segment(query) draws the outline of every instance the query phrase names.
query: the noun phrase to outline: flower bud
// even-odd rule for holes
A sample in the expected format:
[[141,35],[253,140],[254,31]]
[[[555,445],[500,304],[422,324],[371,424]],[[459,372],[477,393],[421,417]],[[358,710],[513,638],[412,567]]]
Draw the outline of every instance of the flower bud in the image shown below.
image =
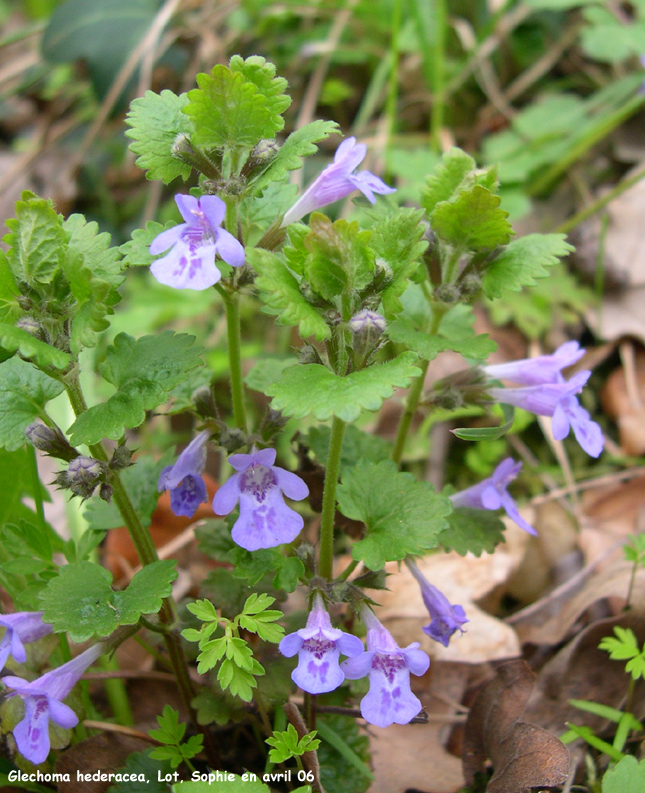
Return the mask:
[[371,353],[378,343],[386,328],[386,322],[384,318],[376,312],[366,309],[364,309],[355,314],[349,322],[349,328],[353,335],[353,348],[355,353],[362,358],[366,357]]
[[476,273],[470,273],[464,277],[460,284],[461,288],[461,293],[464,298],[470,298],[478,294],[481,289],[481,277]]
[[299,364],[324,364],[317,349],[312,345],[306,344],[300,348],[299,355]]
[[185,133],[178,133],[171,146],[171,152],[172,156],[185,162],[193,166],[194,156],[195,152],[191,144],[189,136]]
[[109,463],[109,469],[116,470],[124,469],[132,465],[132,451],[123,444],[117,447],[114,451],[111,459]]
[[87,481],[98,478],[103,471],[103,467],[100,461],[88,456],[80,455],[71,461],[68,467],[68,475],[72,481],[79,481],[83,480]]
[[26,439],[33,446],[50,456],[65,460],[69,462],[79,456],[77,451],[70,445],[65,437],[58,428],[51,428],[39,421],[33,421],[25,430]]
[[99,493],[99,497],[108,503],[110,503],[113,491],[112,486],[107,483],[102,483],[100,487]]
[[459,288],[452,284],[444,284],[436,289],[434,295],[435,299],[441,302],[449,304],[454,304],[459,300],[461,292]]
[[27,315],[18,319],[15,325],[18,328],[25,331],[39,340],[44,341],[46,337],[45,338],[44,330],[38,321],[32,317]]
[[201,417],[205,419],[218,417],[218,413],[214,395],[210,386],[206,385],[202,385],[193,391],[191,398],[197,412]]
[[262,139],[255,147],[252,151],[249,158],[249,163],[254,167],[268,164],[276,155],[281,147],[275,139]]

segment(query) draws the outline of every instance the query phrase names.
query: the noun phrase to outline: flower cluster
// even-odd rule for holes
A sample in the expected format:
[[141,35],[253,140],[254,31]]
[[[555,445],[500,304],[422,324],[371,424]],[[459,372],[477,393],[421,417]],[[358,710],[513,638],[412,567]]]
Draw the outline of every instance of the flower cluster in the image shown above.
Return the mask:
[[553,417],[552,428],[555,440],[563,440],[572,428],[579,445],[591,456],[598,457],[602,451],[604,444],[602,432],[598,424],[591,420],[589,413],[578,403],[575,395],[581,392],[591,374],[588,370],[578,372],[569,381],[565,381],[561,371],[576,362],[584,353],[575,342],[568,342],[559,347],[553,354],[532,359],[524,359],[502,365],[484,367],[484,371],[490,379],[503,378],[525,387],[507,388],[490,387],[487,392],[494,400],[519,407],[539,415]]
[[25,703],[25,716],[14,729],[13,733],[18,749],[24,757],[36,765],[45,761],[50,751],[49,720],[66,729],[70,729],[78,725],[78,718],[75,712],[62,701],[71,691],[87,668],[105,651],[103,643],[97,643],[72,660],[30,682],[18,677],[10,676],[2,678],[2,683],[12,691],[9,696],[19,695]]

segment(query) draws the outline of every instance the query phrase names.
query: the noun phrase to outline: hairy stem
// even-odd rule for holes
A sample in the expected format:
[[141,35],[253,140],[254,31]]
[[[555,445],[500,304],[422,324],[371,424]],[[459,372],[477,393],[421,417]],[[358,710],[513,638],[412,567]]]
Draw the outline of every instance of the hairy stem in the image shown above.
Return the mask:
[[405,409],[398,426],[397,434],[391,457],[396,464],[400,465],[410,427],[423,389],[425,378],[429,365],[429,361],[422,361],[420,364],[422,371],[421,375],[414,379],[406,400],[406,404]]
[[242,375],[241,356],[241,338],[239,304],[239,297],[237,293],[230,293],[218,283],[215,287],[223,298],[225,305],[227,325],[228,349],[231,391],[233,410],[234,423],[237,428],[245,432],[247,431],[247,426]]
[[339,417],[334,417],[332,427],[323,494],[322,515],[320,533],[320,544],[319,575],[328,580],[332,579],[333,561],[334,520],[336,502],[336,492],[339,474],[341,453],[345,428],[345,424]]
[[[148,565],[158,560],[157,552],[149,532],[144,528],[117,471],[112,471],[110,481],[113,488],[113,497],[139,556],[142,565]],[[197,722],[196,715],[191,703],[195,695],[187,664],[178,635],[169,631],[164,637],[170,661],[184,704],[197,731],[204,733],[205,747],[211,763],[218,762],[218,753],[208,732],[204,731]],[[75,415],[79,416],[88,409],[77,374],[66,377],[65,386]],[[176,612],[174,602],[170,596],[164,600],[159,615],[160,621],[170,627],[176,622]],[[104,445],[100,442],[89,446],[92,457],[106,463],[109,457]]]

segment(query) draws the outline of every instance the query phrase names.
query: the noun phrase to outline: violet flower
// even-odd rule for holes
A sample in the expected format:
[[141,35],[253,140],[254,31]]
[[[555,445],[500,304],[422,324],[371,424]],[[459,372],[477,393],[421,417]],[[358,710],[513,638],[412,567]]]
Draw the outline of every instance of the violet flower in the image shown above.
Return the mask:
[[281,226],[283,227],[296,222],[309,213],[329,204],[344,198],[356,190],[360,190],[373,205],[376,200],[374,194],[387,194],[395,192],[395,188],[391,188],[379,178],[367,170],[353,173],[365,157],[367,149],[365,144],[357,143],[355,137],[352,136],[340,144],[335,154],[334,163],[327,166],[311,184],[284,216]]
[[356,657],[342,661],[341,668],[347,679],[357,679],[369,675],[370,688],[367,694],[362,700],[360,706],[362,716],[371,724],[384,728],[394,723],[407,724],[421,711],[422,705],[419,699],[410,690],[410,673],[420,676],[426,672],[430,663],[428,655],[419,648],[421,643],[415,642],[404,648],[399,648],[394,639],[369,608],[361,606],[361,614],[368,629],[367,636],[367,651]]
[[304,521],[300,515],[284,503],[283,493],[291,499],[301,500],[307,497],[309,490],[301,478],[290,472],[274,465],[277,452],[273,449],[268,448],[249,454],[238,454],[230,456],[229,463],[237,471],[216,493],[213,502],[213,511],[219,515],[225,515],[233,511],[239,499],[241,512],[232,530],[232,538],[239,545],[249,551],[272,547],[293,541],[302,529]]
[[489,388],[488,393],[496,401],[516,406],[539,415],[549,416],[553,418],[552,427],[553,435],[556,440],[565,439],[571,427],[580,446],[591,456],[598,457],[602,451],[604,443],[602,432],[598,424],[592,421],[588,412],[580,406],[574,395],[580,392],[590,376],[590,371],[586,370],[577,373],[568,382],[564,381],[520,388]]
[[510,457],[503,460],[496,468],[491,477],[486,478],[478,484],[449,496],[454,508],[463,507],[477,509],[497,510],[503,508],[508,516],[521,528],[533,535],[537,535],[536,530],[520,516],[515,501],[507,491],[507,487],[517,476],[522,467],[521,461],[517,463]]
[[206,443],[211,435],[208,431],[203,431],[196,436],[180,455],[174,465],[165,467],[161,472],[158,484],[158,491],[170,490],[171,502],[171,508],[174,514],[192,517],[200,504],[207,501],[207,490],[202,475],[206,461]]
[[10,696],[19,695],[25,702],[25,716],[14,729],[13,733],[18,749],[25,758],[37,765],[45,761],[49,753],[50,744],[48,723],[50,719],[56,724],[66,729],[74,728],[78,722],[77,714],[62,701],[71,691],[84,672],[105,650],[104,643],[97,643],[72,660],[30,682],[18,677],[9,676],[2,678],[2,683],[13,690]]
[[215,253],[219,254],[222,259],[233,267],[241,267],[245,261],[244,248],[233,235],[221,227],[226,213],[226,204],[216,196],[205,195],[198,199],[189,195],[177,194],[175,200],[185,222],[162,232],[151,242],[150,251],[153,256],[168,251],[165,256],[153,262],[150,269],[160,283],[179,289],[203,290],[220,281],[221,273],[215,263]]
[[496,365],[490,365],[482,367],[489,379],[508,380],[522,385],[531,386],[549,383],[563,383],[562,370],[574,364],[583,357],[586,351],[581,349],[577,341],[571,341],[563,344],[550,355],[543,355]]
[[406,563],[410,571],[419,584],[424,604],[428,610],[431,618],[430,624],[422,628],[425,633],[436,641],[447,647],[453,634],[458,630],[464,632],[461,626],[469,621],[461,605],[451,605],[446,596],[431,584],[427,580],[412,559],[406,557]]
[[305,628],[285,636],[280,642],[279,649],[284,656],[291,657],[298,654],[298,665],[291,675],[294,682],[304,691],[311,694],[317,694],[331,692],[341,685],[345,677],[339,666],[339,653],[352,657],[360,655],[364,649],[361,640],[355,636],[332,627],[329,615],[326,609],[321,595],[317,591]]
[[4,627],[6,631],[0,642],[0,671],[4,666],[10,654],[17,663],[24,663],[27,659],[24,644],[32,643],[52,632],[52,626],[42,621],[43,612],[19,612],[17,613],[0,615],[0,627]]

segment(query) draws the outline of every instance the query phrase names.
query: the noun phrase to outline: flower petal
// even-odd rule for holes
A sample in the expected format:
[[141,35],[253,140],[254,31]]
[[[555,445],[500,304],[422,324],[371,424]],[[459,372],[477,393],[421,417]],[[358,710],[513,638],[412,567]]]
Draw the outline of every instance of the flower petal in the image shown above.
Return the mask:
[[167,255],[153,262],[150,269],[155,278],[162,284],[178,289],[192,289],[201,291],[212,286],[220,280],[221,274],[214,262],[215,245],[200,246],[193,251],[181,240],[171,250]]
[[304,639],[300,635],[300,631],[295,632],[287,635],[279,642],[279,652],[286,657],[292,657],[297,654],[302,646]]
[[570,427],[569,417],[566,412],[562,403],[558,403],[553,413],[552,428],[553,437],[557,440],[563,440],[568,435]]
[[217,491],[212,502],[213,511],[218,515],[227,515],[234,509],[240,497],[239,482],[240,474],[233,474]]
[[416,647],[412,647],[402,651],[405,658],[406,665],[410,672],[418,677],[426,673],[430,665],[430,659],[427,653]]
[[331,692],[341,685],[345,677],[338,664],[339,652],[335,643],[319,643],[314,640],[310,643],[305,642],[300,650],[298,665],[291,675],[295,683],[304,691],[311,694],[317,694]]
[[49,730],[48,726],[49,720],[49,711],[48,698],[44,696],[27,696],[25,702],[25,718],[14,728],[13,733],[18,749],[22,755],[36,765],[44,762],[47,758],[50,749]]
[[348,176],[350,180],[358,190],[360,190],[371,203],[375,203],[375,198],[374,193],[381,194],[390,194],[397,191],[396,189],[388,186],[380,178],[365,169],[357,174]]
[[19,663],[25,663],[27,659],[26,652],[23,643],[20,638],[16,629],[11,632],[11,654],[15,661]]
[[272,470],[277,480],[278,485],[285,495],[290,498],[297,501],[305,499],[309,494],[309,489],[305,482],[300,477],[293,473],[279,467],[273,466]]
[[537,536],[537,531],[520,515],[515,502],[509,494],[506,494],[502,500],[502,504],[508,516],[512,520],[521,528],[530,534]]
[[54,723],[66,729],[71,729],[77,725],[79,720],[77,714],[68,706],[64,703],[52,698],[49,699],[49,717]]
[[239,545],[249,551],[272,547],[293,541],[303,528],[304,520],[298,513],[286,506],[281,491],[275,486],[264,492],[263,500],[259,501],[252,494],[243,492],[240,495],[240,516],[232,531],[232,538]]
[[334,158],[334,163],[339,165],[341,164],[346,168],[348,173],[354,170],[362,161],[365,158],[367,150],[366,144],[361,143],[357,145],[355,136],[351,136],[342,142],[337,149]]
[[384,728],[394,723],[401,724],[407,724],[421,711],[422,705],[418,698],[411,692],[409,680],[410,673],[402,659],[392,658],[377,655],[374,660],[372,670],[370,674],[370,688],[368,693],[363,699],[360,706],[363,717],[371,724]]
[[500,508],[502,502],[500,494],[494,486],[490,485],[483,490],[481,497],[481,502],[483,507],[488,510],[496,510]]
[[216,247],[216,251],[225,262],[234,267],[240,267],[244,265],[245,261],[245,253],[244,248],[238,240],[230,233],[224,229],[220,228],[217,232]]
[[337,641],[337,646],[341,654],[342,654],[350,658],[358,656],[364,652],[364,647],[362,642],[358,637],[348,633],[343,632],[341,636]]
[[193,225],[197,222],[195,213],[199,211],[199,200],[191,195],[185,194],[177,194],[175,197],[176,204],[185,222],[189,225]]
[[199,200],[199,207],[203,212],[208,222],[213,230],[218,230],[224,220],[226,213],[226,205],[224,201],[218,197],[213,195],[204,195]]
[[171,509],[174,514],[178,516],[185,516],[191,518],[201,504],[207,501],[208,496],[205,482],[201,476],[187,475],[178,486],[172,489],[170,493],[171,499]]
[[340,666],[347,679],[360,679],[366,676],[371,671],[373,658],[375,654],[373,651],[367,651],[355,657],[351,657],[342,662]]
[[157,255],[166,251],[176,244],[181,238],[184,231],[187,227],[187,224],[179,224],[171,228],[164,231],[157,235],[150,245],[150,253],[153,255]]
[[276,450],[272,448],[265,448],[250,455],[252,463],[262,465],[266,467],[272,467],[275,462],[277,454]]

